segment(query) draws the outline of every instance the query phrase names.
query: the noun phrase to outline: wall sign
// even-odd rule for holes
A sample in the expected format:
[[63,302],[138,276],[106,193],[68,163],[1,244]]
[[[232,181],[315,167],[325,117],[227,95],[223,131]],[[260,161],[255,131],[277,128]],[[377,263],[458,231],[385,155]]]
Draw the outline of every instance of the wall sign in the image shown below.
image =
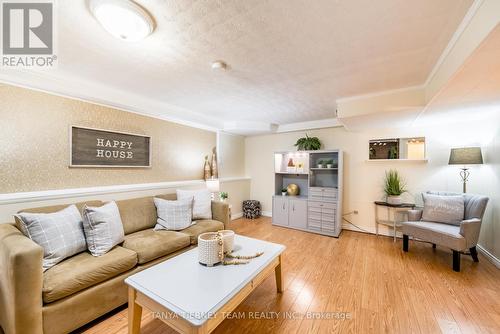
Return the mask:
[[147,136],[125,133],[96,129],[72,126],[70,133],[70,167],[151,167],[151,138]]

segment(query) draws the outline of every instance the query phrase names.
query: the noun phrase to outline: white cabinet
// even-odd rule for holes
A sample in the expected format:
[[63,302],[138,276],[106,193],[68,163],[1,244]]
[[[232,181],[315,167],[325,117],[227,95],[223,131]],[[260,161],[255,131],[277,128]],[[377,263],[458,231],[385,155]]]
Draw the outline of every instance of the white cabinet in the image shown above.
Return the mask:
[[[275,152],[275,194],[273,198],[273,224],[276,225],[338,237],[342,229],[342,200],[343,178],[343,152],[339,150],[317,150],[319,151],[281,152]],[[281,190],[294,183],[300,190],[298,196],[281,196]]]
[[303,199],[297,199],[289,198],[289,212],[288,223],[290,227],[301,229],[307,229],[307,200]]
[[274,196],[273,199],[273,213],[272,218],[273,224],[283,226],[288,226],[288,212],[289,202],[287,197],[283,196]]

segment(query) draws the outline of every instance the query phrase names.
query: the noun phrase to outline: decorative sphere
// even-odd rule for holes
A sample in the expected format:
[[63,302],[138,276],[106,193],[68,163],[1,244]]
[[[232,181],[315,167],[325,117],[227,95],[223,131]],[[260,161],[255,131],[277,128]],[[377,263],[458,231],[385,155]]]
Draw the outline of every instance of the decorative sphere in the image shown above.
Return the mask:
[[299,195],[300,192],[300,188],[295,184],[289,184],[287,187],[287,191],[288,195],[292,196],[296,196]]

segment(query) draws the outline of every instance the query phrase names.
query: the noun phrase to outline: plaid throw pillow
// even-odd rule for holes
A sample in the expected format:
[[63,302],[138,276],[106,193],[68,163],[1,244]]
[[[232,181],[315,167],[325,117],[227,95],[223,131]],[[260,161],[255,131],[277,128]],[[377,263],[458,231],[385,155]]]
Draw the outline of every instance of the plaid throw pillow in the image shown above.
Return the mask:
[[157,217],[158,215],[157,223],[154,229],[157,230],[172,230],[176,231],[184,229],[192,225],[192,211],[193,199],[191,198],[174,201],[171,201],[158,198],[154,198],[155,205],[157,209]]
[[44,252],[43,263],[43,270],[45,271],[66,258],[86,250],[86,242],[82,224],[82,218],[76,206],[72,205],[62,210],[52,213],[20,213],[16,215],[19,229],[28,237],[43,248]]
[[124,231],[118,207],[114,201],[106,204],[100,207],[91,207],[85,206],[83,213],[83,224],[89,250],[93,256],[100,256],[105,254],[115,246],[124,241]]
[[183,190],[179,189],[176,191],[178,200],[193,198],[192,220],[212,219],[211,202],[211,194],[208,189],[196,190]]

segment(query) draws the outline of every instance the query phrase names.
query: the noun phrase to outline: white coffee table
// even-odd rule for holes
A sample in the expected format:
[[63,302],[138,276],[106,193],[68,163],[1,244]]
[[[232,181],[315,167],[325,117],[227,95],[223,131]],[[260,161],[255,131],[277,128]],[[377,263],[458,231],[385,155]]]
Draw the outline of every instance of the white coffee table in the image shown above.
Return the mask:
[[180,333],[209,333],[213,331],[260,283],[274,272],[278,291],[283,292],[282,263],[282,256],[285,246],[242,236],[235,235],[235,254],[250,255],[260,251],[265,253],[259,257],[251,260],[249,264],[207,267],[198,263],[198,250],[195,248],[129,277],[125,281],[129,286],[129,333],[139,333],[143,306],[154,312],[156,316]]

